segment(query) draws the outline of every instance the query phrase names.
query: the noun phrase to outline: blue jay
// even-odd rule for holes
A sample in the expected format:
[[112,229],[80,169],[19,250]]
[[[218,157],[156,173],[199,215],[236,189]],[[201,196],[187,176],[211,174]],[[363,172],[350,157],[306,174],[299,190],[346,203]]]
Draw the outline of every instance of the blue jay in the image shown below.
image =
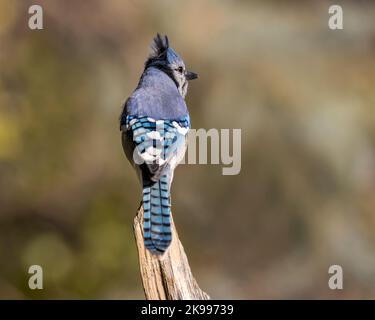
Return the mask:
[[197,78],[197,74],[187,71],[184,63],[180,56],[170,47],[167,36],[162,37],[157,33],[151,46],[153,51],[146,61],[144,71],[135,90],[125,103],[120,118],[120,126],[122,134],[122,145],[127,158],[134,167],[141,182],[143,191],[142,198],[144,213],[143,229],[145,247],[154,254],[161,254],[166,251],[172,239],[170,220],[170,192],[174,169],[184,157],[188,132],[190,127],[189,113],[184,99],[186,95],[189,81]]

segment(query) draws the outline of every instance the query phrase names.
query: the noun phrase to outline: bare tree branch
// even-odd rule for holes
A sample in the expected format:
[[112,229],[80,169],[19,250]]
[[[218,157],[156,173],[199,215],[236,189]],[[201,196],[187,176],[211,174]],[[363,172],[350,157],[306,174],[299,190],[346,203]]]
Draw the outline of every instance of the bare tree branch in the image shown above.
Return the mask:
[[141,206],[138,210],[136,217],[134,219],[134,231],[138,250],[140,269],[145,295],[147,300],[189,300],[193,299],[202,300],[207,300],[211,298],[200,289],[192,274],[186,255],[177,233],[171,212],[171,218],[172,240],[171,244],[167,251],[161,256],[152,254],[144,247],[143,232],[143,207]]

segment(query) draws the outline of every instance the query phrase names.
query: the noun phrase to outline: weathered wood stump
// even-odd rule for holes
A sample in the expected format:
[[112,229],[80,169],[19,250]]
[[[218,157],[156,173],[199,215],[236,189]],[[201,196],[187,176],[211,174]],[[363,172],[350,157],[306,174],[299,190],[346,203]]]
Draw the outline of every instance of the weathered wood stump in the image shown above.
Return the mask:
[[138,251],[140,270],[145,295],[147,300],[190,300],[194,299],[201,300],[207,300],[211,298],[200,289],[192,274],[184,249],[180,241],[176,230],[171,211],[171,218],[172,240],[171,244],[167,251],[162,255],[153,255],[145,248],[143,238],[143,207],[141,206],[138,210],[136,217],[134,219],[134,231]]

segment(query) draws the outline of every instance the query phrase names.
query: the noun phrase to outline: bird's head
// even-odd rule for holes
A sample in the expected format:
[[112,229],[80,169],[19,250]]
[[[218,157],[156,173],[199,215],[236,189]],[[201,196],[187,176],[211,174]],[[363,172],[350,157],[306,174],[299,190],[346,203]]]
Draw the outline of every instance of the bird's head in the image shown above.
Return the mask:
[[182,59],[169,45],[169,41],[167,36],[162,37],[158,33],[153,40],[151,46],[153,51],[147,60],[145,64],[145,68],[151,67],[155,67],[166,73],[175,83],[182,97],[186,97],[185,96],[187,92],[188,82],[190,80],[196,79],[199,76],[193,72],[187,71],[184,63]]

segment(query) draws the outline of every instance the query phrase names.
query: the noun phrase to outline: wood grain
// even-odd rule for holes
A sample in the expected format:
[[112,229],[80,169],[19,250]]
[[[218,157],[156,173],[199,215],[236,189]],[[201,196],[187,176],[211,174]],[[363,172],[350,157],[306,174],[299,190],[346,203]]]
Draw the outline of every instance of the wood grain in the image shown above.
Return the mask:
[[145,295],[147,300],[207,300],[211,298],[200,289],[191,272],[187,257],[178,236],[171,212],[171,218],[172,240],[171,244],[167,251],[162,255],[153,255],[145,248],[143,238],[143,207],[141,206],[138,210],[136,217],[134,219],[134,231],[138,251],[140,270]]

